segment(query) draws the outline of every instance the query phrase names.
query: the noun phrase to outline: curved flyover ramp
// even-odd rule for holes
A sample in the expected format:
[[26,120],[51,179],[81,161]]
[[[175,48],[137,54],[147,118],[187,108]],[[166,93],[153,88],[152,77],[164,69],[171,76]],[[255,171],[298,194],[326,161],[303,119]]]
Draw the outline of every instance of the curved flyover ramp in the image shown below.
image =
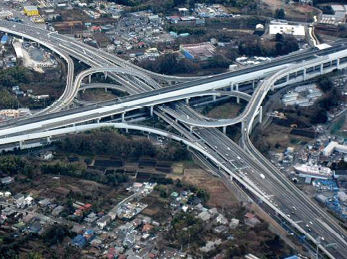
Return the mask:
[[[199,117],[205,119],[203,120],[197,119],[189,116],[179,111],[174,110],[168,107],[163,107],[163,111],[176,119],[182,122],[192,126],[209,127],[219,127],[233,125],[241,122],[247,114],[246,109],[239,115],[237,117],[229,119],[218,119],[220,120],[210,118],[199,114]],[[215,91],[215,95],[220,96],[228,96],[240,98],[249,102],[252,100],[252,96],[243,92],[235,91]],[[247,104],[246,108],[248,107]]]

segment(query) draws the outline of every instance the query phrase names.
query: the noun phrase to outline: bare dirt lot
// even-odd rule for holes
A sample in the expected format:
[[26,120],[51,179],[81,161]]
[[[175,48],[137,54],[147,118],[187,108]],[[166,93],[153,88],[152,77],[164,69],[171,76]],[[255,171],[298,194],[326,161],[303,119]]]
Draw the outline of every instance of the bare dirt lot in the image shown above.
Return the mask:
[[153,193],[149,196],[148,196],[141,200],[142,203],[148,204],[148,207],[144,210],[142,212],[143,215],[149,216],[156,220],[160,221],[159,222],[167,220],[167,216],[170,212],[168,201],[159,197],[156,193]]
[[285,151],[286,147],[290,146],[296,149],[300,148],[306,142],[313,140],[304,136],[291,135],[290,132],[293,128],[282,127],[277,125],[271,124],[265,129],[260,132],[260,135],[254,133],[254,141],[258,149],[263,150],[281,152]]
[[220,179],[213,176],[205,171],[201,169],[186,169],[184,173],[183,180],[188,183],[192,184],[200,188],[206,189],[206,190],[210,195],[210,199],[207,204],[207,205],[211,206],[228,208],[235,207],[238,203],[236,198],[223,183]]
[[83,93],[80,93],[80,96],[82,100],[87,101],[103,101],[113,99],[117,97],[110,91],[105,92],[105,90],[103,89],[90,89],[92,90],[87,90]]
[[244,107],[243,105],[235,103],[228,103],[221,105],[214,108],[208,112],[207,116],[212,118],[219,119],[233,118],[240,114]]
[[265,5],[267,9],[273,12],[275,12],[275,10],[280,9],[284,7],[286,15],[287,20],[295,20],[295,19],[308,22],[309,21],[313,18],[313,16],[318,14],[319,12],[317,9],[311,6],[307,5],[299,5],[295,4],[291,5],[285,4],[287,5],[283,5],[283,2],[280,0],[261,0],[261,2]]
[[267,5],[267,6],[273,10],[275,10],[282,7],[282,1],[280,0],[261,0],[261,2],[262,2]]

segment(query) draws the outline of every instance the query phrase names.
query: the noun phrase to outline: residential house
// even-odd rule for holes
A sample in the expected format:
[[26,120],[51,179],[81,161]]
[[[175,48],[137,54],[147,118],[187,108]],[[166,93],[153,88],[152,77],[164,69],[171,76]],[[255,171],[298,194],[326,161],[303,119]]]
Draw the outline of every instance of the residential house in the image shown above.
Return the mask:
[[73,245],[81,248],[86,244],[86,239],[82,236],[84,235],[77,235],[72,241],[72,243]]
[[40,153],[40,158],[44,160],[49,160],[53,158],[53,154],[52,151],[45,151],[47,152]]
[[111,217],[107,215],[103,216],[102,218],[98,219],[96,224],[102,229],[110,222],[111,222]]
[[60,205],[58,206],[57,207],[53,209],[52,214],[54,216],[58,216],[64,209],[64,207]]
[[228,224],[228,220],[221,214],[219,214],[216,219],[217,223],[224,225]]
[[153,229],[153,226],[149,224],[145,224],[142,229],[142,232],[148,232]]
[[254,214],[248,212],[248,213],[245,214],[245,219],[244,217],[245,224],[251,227],[253,227],[261,222],[260,221]]
[[34,233],[38,233],[42,230],[42,226],[40,222],[38,221],[36,221],[32,223],[29,228],[29,232]]
[[211,216],[209,212],[207,211],[202,211],[199,215],[198,213],[198,218],[199,218],[204,221],[205,221],[205,222],[210,220],[211,218]]
[[45,198],[41,200],[38,202],[39,205],[43,207],[47,206],[51,204],[51,201],[47,198]]
[[229,227],[232,229],[236,229],[234,228],[238,227],[239,223],[239,220],[235,218],[231,219],[231,221],[229,225]]

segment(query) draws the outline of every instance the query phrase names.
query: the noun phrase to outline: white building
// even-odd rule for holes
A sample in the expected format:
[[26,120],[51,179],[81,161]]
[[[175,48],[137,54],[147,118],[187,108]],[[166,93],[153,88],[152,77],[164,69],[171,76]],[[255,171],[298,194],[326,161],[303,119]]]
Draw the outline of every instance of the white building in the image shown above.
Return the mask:
[[102,230],[110,221],[111,223],[111,217],[107,215],[106,215],[101,218],[97,220],[97,224]]
[[325,24],[337,25],[342,23],[346,20],[345,19],[347,12],[347,5],[343,5],[336,4],[332,5],[331,6],[334,14],[323,14],[321,18],[320,23]]
[[235,218],[231,219],[231,221],[229,225],[230,228],[233,229],[237,228],[239,225],[239,220]]
[[347,154],[347,146],[345,145],[338,144],[337,142],[332,141],[324,148],[323,153],[323,155],[327,157],[331,155],[334,151],[335,150],[341,153]]
[[26,198],[23,194],[20,193],[14,196],[14,197],[17,208],[24,208],[26,206],[30,206],[32,203],[33,199],[34,200],[29,194]]
[[316,85],[312,84],[310,85],[298,86],[292,91],[290,91],[283,95],[282,101],[285,106],[294,105],[305,106],[309,106],[313,104],[314,104],[315,100],[321,97],[322,96],[322,92],[318,89]]
[[294,166],[295,171],[299,174],[300,177],[304,177],[306,183],[311,183],[312,178],[317,179],[330,179],[332,176],[332,172],[330,168],[322,166],[317,165],[305,164],[302,164]]
[[1,179],[1,183],[5,185],[8,184],[12,183],[14,180],[15,179],[9,176],[6,177],[2,178]]
[[262,24],[257,24],[256,26],[256,30],[264,30],[264,25]]
[[48,151],[41,153],[40,156],[43,160],[49,160],[53,158],[53,154],[52,151]]
[[347,6],[346,5],[342,5],[334,4],[336,5],[331,5],[332,10],[334,11],[334,15],[336,20],[342,21],[344,20],[347,13],[347,8],[346,8]]
[[285,21],[272,21],[269,26],[269,34],[274,36],[275,35],[278,33],[281,34],[289,34],[298,37],[305,37],[305,28],[304,26],[299,24],[295,24],[289,23]]

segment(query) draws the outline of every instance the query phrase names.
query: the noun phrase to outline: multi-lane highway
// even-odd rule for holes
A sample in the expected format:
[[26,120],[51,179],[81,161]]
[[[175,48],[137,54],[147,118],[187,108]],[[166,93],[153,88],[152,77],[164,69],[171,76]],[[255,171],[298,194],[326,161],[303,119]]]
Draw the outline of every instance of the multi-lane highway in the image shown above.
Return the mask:
[[[45,115],[5,125],[4,126],[11,126],[11,129],[6,129],[0,130],[0,136],[7,136],[8,133],[14,134],[23,132],[23,130],[48,129],[47,125],[54,125],[54,127],[65,126],[88,121],[125,112],[143,107],[148,107],[185,98],[190,98],[192,94],[198,96],[201,92],[211,90],[228,87],[242,78],[253,78],[271,74],[276,76],[271,88],[274,86],[277,81],[284,77],[288,78],[287,83],[292,82],[301,81],[331,71],[336,67],[341,68],[347,67],[347,50],[340,50],[329,54],[312,58],[308,61],[290,65],[281,65],[278,67],[267,68],[251,72],[247,69],[243,72],[241,70],[236,73],[230,73],[228,78],[224,75],[194,81],[176,86],[168,87],[154,90],[131,96],[127,96],[116,102],[104,102],[95,107],[87,107],[80,110],[70,111]],[[103,71],[107,72],[112,71],[120,73],[122,77],[125,75],[134,75],[137,79],[141,79],[148,84],[152,82],[141,72],[137,72],[127,68],[113,67],[95,67],[80,73],[75,79],[72,94],[67,97],[61,105],[66,105],[72,102],[84,77],[93,73]],[[240,122],[243,118],[254,111],[254,103],[259,104],[259,100],[265,97],[270,88],[269,87],[264,90],[256,90],[245,110],[241,116],[234,120],[228,121],[197,122],[191,119],[178,116],[177,118],[188,124],[207,127],[218,127],[232,124]],[[306,66],[313,69],[305,75],[306,70],[302,70]],[[141,84],[132,84],[134,89]],[[295,74],[295,78],[290,79],[291,74]],[[319,53],[326,53],[325,49]],[[304,75],[297,75],[301,71]],[[324,64],[329,64],[325,69]],[[318,67],[318,72],[314,69]],[[336,65],[332,65],[335,61]]]
[[[195,78],[175,77],[157,74],[140,68],[119,58],[112,54],[94,48],[76,40],[76,39],[45,30],[34,26],[6,21],[0,21],[0,31],[16,35],[34,41],[36,41],[62,56],[64,55],[60,53],[66,53],[91,66],[118,66],[129,69],[137,73],[141,72],[155,78],[168,81],[194,81],[198,79],[197,83],[202,84],[238,76],[239,75],[246,75],[258,71],[268,69],[268,73],[274,72],[282,66],[291,63],[295,63],[303,60],[307,61],[314,58],[318,55],[322,56],[332,54],[345,49],[344,42],[339,42],[331,48],[322,50],[312,49],[302,51],[280,58],[276,59],[270,63],[263,64],[238,71],[230,72],[215,76],[200,78],[201,79]],[[264,76],[264,71],[258,75],[254,74],[255,75],[254,79]],[[155,84],[153,80],[151,84]]]
[[[123,123],[107,124],[115,127],[149,131],[166,136],[185,143],[198,151],[220,168],[220,175],[227,184],[230,176],[243,186],[255,197],[268,207],[271,215],[288,223],[314,243],[317,237],[324,237],[325,243],[335,243],[338,249],[325,249],[324,244],[320,246],[321,251],[331,258],[347,258],[346,234],[330,216],[317,206],[303,194],[254,148],[249,138],[253,124],[266,95],[273,87],[304,80],[333,70],[347,67],[347,49],[341,42],[327,49],[319,50],[313,49],[292,54],[269,63],[219,75],[195,79],[191,82],[186,78],[165,76],[143,70],[108,53],[98,50],[65,36],[22,24],[0,21],[0,30],[5,32],[36,41],[62,56],[67,62],[71,62],[69,55],[93,67],[82,72],[74,78],[72,65],[70,67],[67,86],[63,96],[42,114],[35,117],[3,124],[0,129],[0,144],[4,144],[76,132],[105,125],[104,123],[81,125],[80,124],[93,121],[98,122],[103,118],[146,107],[175,128],[183,137],[137,125],[131,125]],[[245,151],[214,127],[230,125],[220,121],[211,121],[179,103],[175,112],[170,114],[161,104],[205,95],[228,94],[250,101],[242,114],[237,120],[237,123],[242,122],[242,141]],[[58,111],[73,101],[84,78],[89,74],[101,72],[118,80],[131,95],[116,101],[109,101],[90,106],[70,110]],[[237,91],[217,93],[216,89],[225,89],[241,83],[265,78],[250,97]],[[181,81],[186,83],[163,88],[154,80]],[[190,126],[198,126],[204,128],[194,128]],[[70,125],[74,127],[63,128]]]
[[[259,191],[266,200],[281,211],[281,218],[286,222],[292,221],[292,223],[306,232],[306,236],[313,241],[320,237],[324,238],[324,245],[331,243],[336,243],[338,249],[332,252],[333,256],[337,258],[342,258],[347,252],[346,233],[331,217],[327,217],[326,213],[310,200],[299,190],[277,169],[258,152],[248,140],[248,145],[252,145],[252,149],[248,147],[244,150],[217,129],[209,128],[194,128],[193,133],[203,141],[199,144],[205,143],[214,154],[219,154],[215,157],[229,170],[237,174],[245,181]],[[197,119],[203,118],[187,107],[180,107],[185,114]],[[329,225],[329,231],[325,228]]]

